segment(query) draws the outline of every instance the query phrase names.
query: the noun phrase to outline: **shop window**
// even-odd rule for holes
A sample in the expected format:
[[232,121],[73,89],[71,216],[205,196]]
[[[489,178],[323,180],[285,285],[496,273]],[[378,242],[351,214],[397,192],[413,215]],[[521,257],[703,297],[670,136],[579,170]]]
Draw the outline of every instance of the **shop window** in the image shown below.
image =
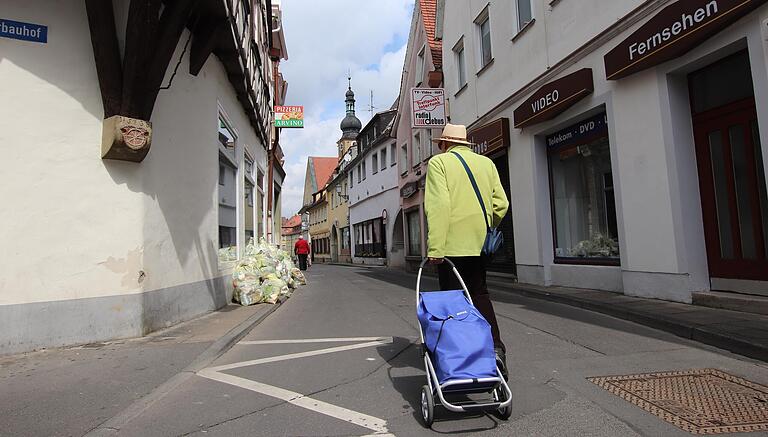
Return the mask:
[[264,197],[264,174],[261,169],[257,169],[256,186],[256,226],[257,234],[256,238],[259,239],[264,236],[263,221],[264,223]]
[[[555,231],[554,242],[556,260],[569,261],[617,263],[620,255],[609,141],[605,113],[548,137],[552,206]],[[576,141],[562,141],[565,137]]]
[[420,215],[418,210],[406,213],[406,217],[408,240],[408,256],[421,256],[421,240],[420,219]]
[[218,193],[219,205],[218,209],[219,245],[219,261],[228,262],[237,260],[237,232],[238,200],[236,174],[237,176],[237,164],[235,160],[235,153],[236,137],[233,130],[225,121],[223,116],[219,116],[219,127],[218,131],[219,145],[219,178]]
[[250,156],[246,153],[244,157],[244,169],[243,173],[244,185],[244,200],[245,218],[244,222],[245,232],[245,240],[246,244],[256,237],[255,232],[255,223],[257,219],[255,206],[256,206],[255,194],[254,163]]
[[355,257],[386,257],[386,245],[384,227],[381,217],[363,222],[354,225],[355,235]]

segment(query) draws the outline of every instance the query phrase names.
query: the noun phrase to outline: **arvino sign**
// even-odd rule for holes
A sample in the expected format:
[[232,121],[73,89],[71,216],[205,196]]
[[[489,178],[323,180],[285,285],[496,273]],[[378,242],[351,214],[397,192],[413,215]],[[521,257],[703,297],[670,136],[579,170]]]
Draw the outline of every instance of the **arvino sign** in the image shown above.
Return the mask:
[[696,46],[764,3],[768,0],[678,0],[662,10],[607,54],[604,59],[607,80],[620,79],[680,56]]

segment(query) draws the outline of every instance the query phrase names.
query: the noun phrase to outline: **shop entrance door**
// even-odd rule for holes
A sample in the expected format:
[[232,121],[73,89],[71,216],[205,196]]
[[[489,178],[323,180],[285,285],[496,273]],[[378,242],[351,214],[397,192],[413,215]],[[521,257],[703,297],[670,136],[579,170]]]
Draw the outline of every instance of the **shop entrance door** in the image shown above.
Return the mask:
[[[513,225],[512,213],[510,209],[499,226],[504,238],[504,243],[500,251],[495,255],[487,270],[511,274],[516,274],[516,264]],[[510,183],[509,176],[508,155],[506,153],[491,158],[496,166],[501,182],[506,194],[507,198],[510,199]]]
[[752,280],[768,280],[768,200],[766,196],[766,185],[754,98],[750,97],[694,115],[694,129],[705,234],[710,274],[713,278]]

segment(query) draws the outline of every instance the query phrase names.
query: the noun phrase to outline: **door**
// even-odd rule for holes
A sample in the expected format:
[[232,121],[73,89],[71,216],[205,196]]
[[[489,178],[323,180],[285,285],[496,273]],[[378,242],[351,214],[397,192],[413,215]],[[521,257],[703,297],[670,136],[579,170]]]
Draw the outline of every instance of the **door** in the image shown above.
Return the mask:
[[766,185],[754,98],[750,97],[693,115],[693,119],[705,235],[710,276],[716,278],[756,280],[768,280],[768,201],[766,194]]
[[[488,267],[488,270],[505,273],[516,274],[516,265],[512,213],[511,208],[501,222],[498,228],[502,232],[504,239],[504,243],[501,249],[496,255]],[[510,199],[510,183],[509,176],[508,155],[505,153],[499,156],[493,157],[492,160],[497,168],[498,173],[503,187],[508,200]]]

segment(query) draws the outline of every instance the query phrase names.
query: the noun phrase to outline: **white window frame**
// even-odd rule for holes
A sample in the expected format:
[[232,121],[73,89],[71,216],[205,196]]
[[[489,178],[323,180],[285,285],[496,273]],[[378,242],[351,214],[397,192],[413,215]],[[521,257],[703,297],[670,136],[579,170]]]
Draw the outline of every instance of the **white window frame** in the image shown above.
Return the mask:
[[424,81],[425,69],[425,62],[426,44],[421,47],[421,48],[417,55],[417,69],[416,82],[416,86],[420,86]]
[[378,159],[379,161],[378,152],[379,151],[375,151],[375,152],[371,154],[371,160],[372,174],[377,174],[379,170]]
[[[535,18],[534,4],[532,0],[515,0],[515,6],[514,4],[517,30],[516,33],[520,32],[533,22]],[[520,15],[520,2],[528,2],[530,9],[531,13],[529,19],[523,23]]]
[[[492,38],[493,34],[490,25],[490,12],[489,14],[490,5],[487,5],[479,15],[474,20],[477,43],[477,58],[478,72],[482,70],[493,61],[493,49]],[[482,27],[484,23],[488,23],[489,45],[490,43],[489,52],[489,58],[487,62],[484,62],[483,51],[483,40]]]
[[380,157],[379,158],[381,165],[380,170],[382,171],[386,170],[388,166],[387,159],[387,146],[383,146],[379,153]]
[[452,50],[454,55],[454,62],[456,66],[457,72],[457,90],[461,90],[465,86],[467,85],[466,62],[466,50],[464,42],[464,36],[462,35],[459,40],[454,46]]
[[[237,130],[233,125],[230,118],[219,102],[216,120],[216,132],[217,134],[216,143],[218,147],[217,160],[220,170],[222,165],[229,166],[234,173],[235,237],[235,242],[237,259],[240,259],[240,248],[244,247],[241,231],[244,236],[244,220],[240,213],[244,209],[242,205],[244,200],[243,196],[244,184],[240,183],[244,166],[239,164],[244,158],[243,149],[239,140],[240,136]],[[234,157],[230,155],[230,151],[217,139],[221,121],[233,136],[234,148]],[[217,184],[216,208],[217,214],[221,205],[221,200],[220,187],[225,184]],[[217,219],[216,234],[216,248],[221,247],[219,228],[221,223]],[[218,258],[219,265],[228,265],[235,261],[227,261],[223,262]],[[222,157],[226,163],[222,164]]]
[[397,143],[395,142],[390,145],[390,155],[391,153],[390,160],[390,166],[396,166],[398,162],[398,152]]
[[413,150],[413,156],[414,158],[412,164],[414,168],[420,165],[423,155],[421,137],[421,133],[417,131],[413,133],[413,140],[412,144]]

